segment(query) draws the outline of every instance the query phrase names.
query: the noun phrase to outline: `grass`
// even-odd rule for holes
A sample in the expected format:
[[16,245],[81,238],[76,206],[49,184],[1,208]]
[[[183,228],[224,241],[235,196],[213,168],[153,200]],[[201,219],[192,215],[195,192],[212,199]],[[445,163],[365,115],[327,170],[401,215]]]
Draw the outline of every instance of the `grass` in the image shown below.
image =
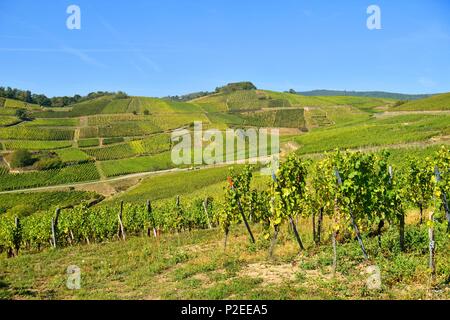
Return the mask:
[[87,139],[79,140],[78,142],[78,146],[84,148],[90,147],[94,147],[99,146],[99,139],[95,138],[91,139]]
[[65,163],[76,163],[86,161],[90,159],[90,157],[85,153],[79,149],[75,148],[67,148],[69,149],[65,149],[57,150],[56,152],[61,161]]
[[450,93],[443,94],[437,95],[422,99],[407,102],[398,106],[394,106],[390,108],[390,111],[429,111],[446,110],[450,110]]
[[319,129],[293,139],[302,147],[297,151],[301,154],[328,151],[337,148],[350,148],[396,144],[400,144],[418,141],[423,141],[435,136],[449,134],[449,126],[450,116],[418,115],[409,115],[405,116],[400,116],[379,120],[374,120],[352,126],[345,126],[333,128]]
[[151,171],[156,171],[174,168],[175,166],[172,161],[170,152],[167,152],[159,154],[150,156],[146,156],[116,160],[112,160],[99,162],[99,166],[107,177],[111,177],[135,173]]
[[204,169],[200,170],[179,172],[153,176],[146,178],[136,187],[130,190],[124,194],[112,199],[115,202],[122,200],[126,202],[143,202],[148,199],[153,200],[164,199],[181,195],[191,194],[197,190],[222,182],[225,182],[228,174],[228,167],[217,167],[219,168]]
[[[128,238],[126,242],[117,241],[109,243],[85,245],[24,255],[11,259],[0,258],[0,297],[7,299],[223,299],[231,300],[238,299],[294,299],[448,299],[449,290],[444,287],[449,275],[450,256],[445,254],[444,247],[437,251],[437,290],[430,290],[427,266],[427,254],[416,250],[400,253],[396,251],[397,230],[389,229],[383,237],[384,254],[378,251],[376,238],[364,238],[370,257],[370,264],[375,264],[381,268],[382,285],[380,290],[367,290],[366,283],[365,265],[356,240],[338,244],[338,272],[334,278],[331,274],[332,249],[328,239],[320,246],[314,246],[308,234],[310,225],[305,221],[298,226],[308,250],[298,255],[298,248],[287,228],[282,228],[273,260],[267,258],[267,242],[260,237],[260,229],[252,224],[257,240],[257,245],[250,245],[243,226],[232,227],[226,252],[223,251],[223,234],[217,229],[197,231],[179,234],[164,234],[158,239],[143,237]],[[81,271],[81,290],[68,290],[65,285],[67,280],[66,268],[70,265],[77,265]],[[410,225],[406,228],[408,237],[417,234],[426,235],[426,228]]]
[[0,116],[0,127],[5,126],[10,126],[19,123],[20,121],[17,117],[13,116]]
[[28,127],[71,127],[78,126],[79,124],[79,119],[67,118],[55,118],[49,119],[39,118],[32,121],[23,122],[25,123],[21,124]]

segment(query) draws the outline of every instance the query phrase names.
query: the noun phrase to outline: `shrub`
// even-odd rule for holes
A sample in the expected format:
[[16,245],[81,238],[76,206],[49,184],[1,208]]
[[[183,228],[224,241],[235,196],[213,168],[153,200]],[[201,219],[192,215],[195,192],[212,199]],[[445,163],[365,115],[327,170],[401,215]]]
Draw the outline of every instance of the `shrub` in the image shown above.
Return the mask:
[[63,165],[62,161],[58,158],[43,158],[45,159],[41,159],[34,164],[34,167],[38,170],[49,170],[54,169],[61,168]]
[[24,109],[19,109],[15,111],[16,118],[17,116],[20,120],[24,120],[28,119],[28,112]]
[[33,159],[31,154],[28,150],[20,149],[22,150],[17,150],[12,153],[11,158],[11,166],[15,168],[28,166],[32,164],[33,164]]

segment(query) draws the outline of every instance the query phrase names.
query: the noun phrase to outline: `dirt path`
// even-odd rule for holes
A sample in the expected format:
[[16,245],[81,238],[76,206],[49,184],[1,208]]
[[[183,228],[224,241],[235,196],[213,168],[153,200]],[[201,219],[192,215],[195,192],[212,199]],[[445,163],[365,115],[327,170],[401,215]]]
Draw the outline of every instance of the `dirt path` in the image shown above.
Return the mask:
[[[190,171],[194,169],[191,168],[174,168],[165,170],[136,173],[117,177],[110,178],[106,178],[103,180],[99,180],[87,182],[72,183],[59,185],[50,186],[33,188],[4,191],[1,191],[0,194],[8,194],[28,192],[45,191],[64,189],[73,187],[77,187],[90,186],[98,184],[103,184],[109,182],[115,182],[129,179],[146,177],[149,176],[169,173]],[[228,166],[234,164],[244,164],[248,161],[252,161],[258,158],[249,158],[251,159],[239,160],[232,163],[226,163],[209,165],[201,166],[196,167],[196,170],[201,170],[210,168],[214,168]],[[262,157],[257,159],[261,161],[266,161],[271,157]],[[102,176],[101,169],[99,171]]]
[[429,111],[388,111],[374,114],[375,119],[376,118],[380,118],[393,116],[406,115],[450,115],[450,110],[431,110]]
[[[420,141],[398,144],[384,145],[374,146],[370,146],[354,148],[350,148],[347,150],[351,151],[372,152],[379,151],[385,149],[396,149],[419,148],[423,148],[435,145],[446,144],[450,144],[450,136],[440,136],[438,137],[434,137],[428,140],[424,141]],[[325,152],[318,152],[314,153],[301,154],[303,156],[314,156],[321,155]]]
[[[175,168],[166,170],[146,172],[132,174],[111,178],[105,178],[101,180],[60,185],[25,189],[5,191],[1,191],[0,194],[8,194],[30,192],[58,190],[73,187],[91,186],[98,184],[104,184],[108,182],[113,182],[136,178],[141,178],[149,176],[169,173],[178,172],[183,172],[193,170],[190,168]],[[373,152],[385,149],[397,149],[417,147],[422,148],[434,145],[445,144],[450,143],[450,136],[443,136],[439,137],[435,137],[426,141],[415,142],[400,144],[387,145],[353,148],[348,150],[354,151]],[[289,142],[284,145],[285,150],[281,150],[280,156],[283,157],[288,153],[302,147],[294,142]],[[213,165],[199,166],[197,170],[201,170],[210,168],[226,166],[234,164],[242,164],[247,161],[256,160],[254,159],[247,159],[242,161],[237,161],[233,163],[226,163]],[[323,152],[313,153],[304,154],[301,156],[317,156],[323,154]],[[267,161],[270,157],[264,157],[258,160]],[[102,175],[101,170],[99,170],[100,174]]]
[[68,184],[34,188],[24,189],[5,191],[1,191],[0,194],[8,194],[30,192],[43,191],[47,191],[63,189],[73,187],[78,187],[99,184],[103,184],[106,182],[112,182],[124,180],[134,178],[140,177],[144,177],[154,175],[176,172],[188,171],[190,169],[182,169],[176,168],[174,169],[170,169],[166,170],[138,173],[121,176],[120,177],[108,178],[104,180],[100,180],[87,182],[74,183]]

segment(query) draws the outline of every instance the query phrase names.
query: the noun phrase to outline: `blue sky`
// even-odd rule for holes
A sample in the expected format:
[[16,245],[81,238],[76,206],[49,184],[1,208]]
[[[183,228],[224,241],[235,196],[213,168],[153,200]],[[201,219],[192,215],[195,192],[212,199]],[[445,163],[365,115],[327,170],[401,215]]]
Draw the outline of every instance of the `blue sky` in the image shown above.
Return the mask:
[[[99,90],[115,91],[122,90],[132,95],[161,96],[208,90],[233,81],[250,80],[260,88],[283,91],[292,88],[299,90],[326,89],[359,90],[380,90],[408,93],[450,92],[450,0],[340,0],[280,0],[276,1],[248,0],[177,0],[151,1],[55,0],[0,0],[0,86],[12,86],[51,96],[81,94]],[[66,29],[66,7],[76,3],[81,9],[81,30]],[[382,30],[367,30],[367,6],[375,4],[381,8]]]

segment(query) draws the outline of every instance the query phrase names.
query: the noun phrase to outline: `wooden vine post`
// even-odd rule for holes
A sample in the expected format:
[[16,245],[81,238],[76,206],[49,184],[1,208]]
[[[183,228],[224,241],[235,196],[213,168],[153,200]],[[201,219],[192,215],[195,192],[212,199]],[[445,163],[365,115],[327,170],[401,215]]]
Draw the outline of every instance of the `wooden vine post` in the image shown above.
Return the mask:
[[[365,260],[368,260],[368,255],[363,242],[361,236],[359,229],[354,218],[354,217],[351,206],[350,208],[349,206],[349,213],[352,225],[356,234],[357,239],[363,253]],[[342,184],[342,180],[339,172],[337,168],[335,168],[335,173],[337,180],[338,185],[341,186]]]
[[126,240],[126,236],[124,227],[123,222],[123,206],[124,204],[123,199],[120,204],[120,211],[118,215],[118,222],[119,226],[118,231],[118,236],[119,240],[121,238],[124,240]]
[[245,225],[250,236],[252,243],[255,243],[255,240],[252,232],[247,220],[244,212],[242,206],[240,199],[237,199],[238,207]]
[[8,258],[18,256],[21,243],[22,239],[22,232],[19,218],[15,217],[14,225],[15,223],[15,225],[13,233],[13,248],[9,249],[7,254]]
[[434,282],[436,272],[435,251],[435,246],[434,225],[434,212],[433,210],[430,214],[429,219],[429,226],[428,230],[429,240],[429,267],[431,274],[431,281]]
[[152,212],[152,208],[150,200],[147,200],[146,203],[146,211],[148,216],[148,220],[151,224],[152,225],[147,228],[147,236],[151,237],[150,236],[151,232],[151,228],[153,229],[153,233],[154,237],[157,237],[157,234],[155,222]]
[[335,276],[337,268],[337,229],[338,221],[337,217],[339,213],[339,208],[338,204],[337,197],[335,197],[334,206],[334,213],[333,230],[332,237],[333,257],[333,266],[332,268],[333,276]]
[[59,215],[61,210],[59,209],[61,208],[57,208],[54,217],[52,217],[51,222],[52,241],[52,245],[54,249],[55,248],[57,247],[57,237],[58,229],[57,231]]
[[203,202],[203,207],[205,214],[209,230],[210,229],[212,229],[212,226],[210,221],[207,207],[208,203],[208,198],[207,196]]

